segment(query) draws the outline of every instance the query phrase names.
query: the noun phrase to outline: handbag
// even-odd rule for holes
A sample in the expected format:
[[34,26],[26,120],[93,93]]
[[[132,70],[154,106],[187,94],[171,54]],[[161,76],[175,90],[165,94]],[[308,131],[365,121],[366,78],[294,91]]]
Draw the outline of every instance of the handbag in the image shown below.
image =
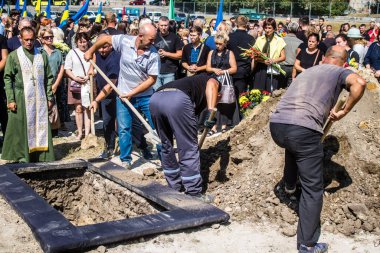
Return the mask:
[[[69,85],[69,91],[73,93],[81,93],[81,90],[82,84],[79,83],[73,80],[72,80]],[[84,74],[85,77],[86,73],[86,72],[83,64],[78,54],[75,50],[75,49],[73,50],[74,52],[77,56],[81,64]]]
[[222,85],[220,93],[221,93],[221,97],[219,101],[219,103],[226,104],[231,104],[236,102],[236,97],[234,88],[232,84],[233,82],[231,77],[228,72],[228,71],[225,70],[223,75],[218,78],[218,79]]

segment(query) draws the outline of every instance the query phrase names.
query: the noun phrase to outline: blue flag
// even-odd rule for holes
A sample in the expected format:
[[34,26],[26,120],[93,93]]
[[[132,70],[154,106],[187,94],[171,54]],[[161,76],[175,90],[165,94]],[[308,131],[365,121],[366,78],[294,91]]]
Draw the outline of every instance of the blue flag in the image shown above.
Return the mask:
[[19,0],[16,0],[15,8],[16,10],[20,10],[20,5]]
[[84,4],[72,18],[76,24],[85,14],[86,16],[86,14],[88,10],[90,0],[86,0],[85,4]]
[[51,0],[48,0],[48,4],[47,4],[45,12],[45,16],[49,19],[51,19]]
[[219,24],[223,21],[223,8],[224,0],[220,0],[220,2],[217,15],[215,26],[215,30],[217,28]]

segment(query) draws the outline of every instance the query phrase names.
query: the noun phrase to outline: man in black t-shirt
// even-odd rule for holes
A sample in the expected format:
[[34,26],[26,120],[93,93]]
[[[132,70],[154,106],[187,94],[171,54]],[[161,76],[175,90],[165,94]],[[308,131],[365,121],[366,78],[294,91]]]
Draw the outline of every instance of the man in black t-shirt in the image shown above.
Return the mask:
[[227,46],[227,48],[231,50],[234,54],[236,59],[237,67],[237,71],[233,77],[234,84],[238,91],[237,95],[245,91],[250,83],[251,65],[252,61],[250,58],[242,57],[241,55],[245,49],[249,48],[255,44],[255,40],[252,36],[247,33],[246,29],[248,22],[248,18],[244,16],[237,16],[236,22],[237,28],[235,32],[229,35],[229,40]]
[[184,46],[182,56],[182,66],[187,72],[187,76],[198,74],[206,71],[207,58],[210,51],[210,48],[202,43],[201,44],[202,29],[197,26],[190,28],[190,37],[191,43]]
[[175,75],[178,69],[179,61],[182,56],[182,52],[183,44],[180,38],[174,33],[169,31],[169,19],[165,16],[161,16],[158,25],[159,31],[156,37],[154,44],[161,58],[161,64],[160,73],[157,78],[157,80],[153,87],[156,90],[163,85],[171,81],[175,80]]
[[[152,118],[162,143],[162,160],[161,160],[163,171],[169,186],[178,191],[184,190],[186,194],[198,197],[206,201],[211,201],[208,197],[202,194],[202,178],[200,172],[200,160],[197,133],[197,115],[206,108],[212,110],[216,107],[219,87],[219,82],[214,78],[205,74],[201,74],[190,77],[186,77],[169,83],[159,88],[157,92],[153,94],[150,100],[150,110]],[[173,147],[173,134],[176,139],[179,161],[177,161]],[[212,128],[215,122],[206,120],[205,125],[208,128]]]
[[105,18],[107,25],[106,29],[102,30],[101,34],[102,33],[104,33],[110,35],[116,35],[123,34],[123,33],[115,28],[117,23],[116,15],[114,13],[110,12],[106,14]]

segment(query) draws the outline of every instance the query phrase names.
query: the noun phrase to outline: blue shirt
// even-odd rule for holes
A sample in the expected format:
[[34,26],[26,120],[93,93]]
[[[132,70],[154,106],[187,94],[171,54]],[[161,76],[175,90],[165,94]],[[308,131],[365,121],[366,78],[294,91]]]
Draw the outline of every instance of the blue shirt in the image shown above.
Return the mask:
[[[106,57],[101,56],[98,52],[94,53],[96,54],[96,63],[98,66],[105,74],[109,79],[118,79],[119,74],[120,70],[120,57],[121,57],[120,53],[119,53],[115,51],[111,51],[111,53]],[[99,73],[96,77],[97,86],[99,91],[103,89],[107,82]],[[107,98],[114,98],[115,94],[114,90]],[[114,84],[117,86],[118,83]]]
[[211,36],[207,37],[207,38],[205,42],[205,46],[206,44],[210,49],[211,50],[216,50],[215,38],[214,36]]
[[364,66],[368,64],[370,64],[371,68],[373,68],[376,70],[380,70],[380,47],[377,42],[373,42],[370,46],[365,56],[363,64]]

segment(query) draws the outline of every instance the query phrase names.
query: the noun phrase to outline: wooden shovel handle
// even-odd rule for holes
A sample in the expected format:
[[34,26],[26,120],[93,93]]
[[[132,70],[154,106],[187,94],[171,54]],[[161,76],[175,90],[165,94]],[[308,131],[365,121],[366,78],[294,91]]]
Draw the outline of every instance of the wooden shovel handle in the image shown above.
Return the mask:
[[[199,141],[199,145],[198,143],[199,148],[200,150],[203,144],[207,134],[209,130],[208,128],[204,128],[203,132]],[[208,118],[209,121],[213,120],[213,118],[214,118],[217,111],[217,110],[215,107],[211,112]]]
[[[323,128],[323,135],[321,139],[322,144],[327,135],[330,130],[331,126],[332,126],[333,122],[330,118],[328,118]],[[344,95],[343,97],[339,99],[334,108],[334,111],[337,112],[342,109],[346,101],[346,97]]]

